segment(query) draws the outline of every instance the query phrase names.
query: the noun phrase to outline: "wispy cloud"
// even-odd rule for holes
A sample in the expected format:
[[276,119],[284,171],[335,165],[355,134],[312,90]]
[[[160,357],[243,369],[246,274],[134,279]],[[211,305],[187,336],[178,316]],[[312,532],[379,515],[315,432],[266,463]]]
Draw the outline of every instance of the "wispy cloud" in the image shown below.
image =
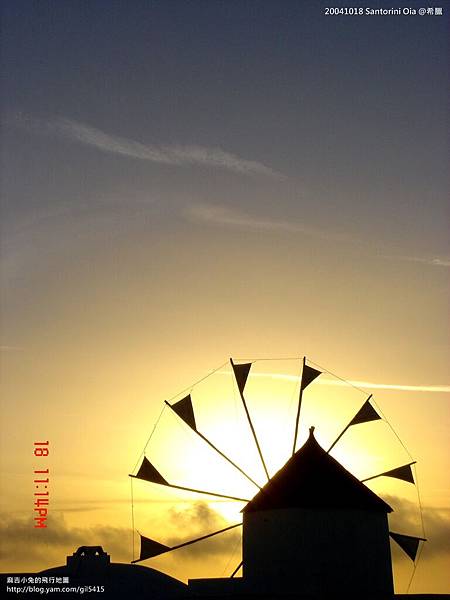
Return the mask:
[[[257,232],[280,232],[290,234],[301,234],[330,241],[347,242],[362,245],[361,240],[347,234],[334,232],[312,227],[302,222],[297,221],[263,218],[249,215],[235,209],[222,205],[216,205],[204,203],[196,203],[187,207],[185,211],[185,217],[193,222],[207,223],[218,226]],[[386,255],[380,254],[382,258],[420,263],[425,265],[443,267],[450,267],[450,258],[427,258],[404,256]]]
[[[379,389],[399,391],[428,392],[450,393],[450,385],[411,385],[399,384],[377,383],[353,380],[355,381],[349,381],[350,384],[360,388],[371,389]],[[342,386],[349,385],[345,382],[337,380],[336,381],[325,379],[321,381],[317,381],[323,385]]]
[[195,165],[222,169],[246,175],[260,175],[278,179],[285,179],[284,175],[260,162],[246,159],[216,147],[206,147],[198,145],[164,145],[146,144],[127,138],[107,133],[90,125],[65,118],[54,118],[46,120],[39,119],[20,113],[10,116],[9,122],[14,125],[37,133],[55,135],[84,145],[93,147],[103,152],[151,162],[169,165]]
[[198,222],[204,222],[216,225],[255,231],[278,232],[291,233],[293,234],[300,233],[329,240],[334,239],[340,241],[347,241],[351,239],[348,235],[329,232],[316,228],[311,227],[306,224],[300,222],[271,219],[263,219],[247,215],[239,211],[224,206],[198,203],[190,206],[185,210],[185,216],[189,219]]
[[450,258],[442,258],[436,257],[432,258],[428,258],[409,256],[383,255],[383,258],[402,261],[413,262],[419,263],[431,266],[444,267],[450,267]]
[[[450,385],[417,385],[401,384],[379,383],[355,380],[342,381],[337,379],[318,378],[316,382],[322,385],[344,387],[350,385],[360,388],[367,389],[381,389],[397,391],[427,392],[438,393],[450,393]],[[268,378],[287,381],[298,382],[299,376],[279,373],[250,373],[249,377],[258,378]],[[230,375],[230,371],[218,371],[217,374]]]

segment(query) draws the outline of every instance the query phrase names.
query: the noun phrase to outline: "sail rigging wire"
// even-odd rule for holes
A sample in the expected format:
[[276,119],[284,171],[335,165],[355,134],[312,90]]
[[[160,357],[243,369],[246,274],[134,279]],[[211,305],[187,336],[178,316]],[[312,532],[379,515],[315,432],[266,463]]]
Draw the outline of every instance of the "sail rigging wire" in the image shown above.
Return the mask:
[[[195,387],[213,374],[221,369],[228,364],[228,360],[218,367],[214,369],[208,373],[203,377],[195,382],[190,386],[179,392],[166,401],[169,402],[176,398],[187,391],[192,391]],[[155,423],[144,447],[132,471],[135,471],[144,455],[148,445],[150,442],[153,435],[166,408],[166,404],[163,404],[163,407]]]
[[225,574],[228,570],[229,566],[235,555],[239,545],[242,543],[242,539],[238,539],[235,544],[227,562],[227,563],[222,572],[222,576],[226,575]]
[[380,413],[383,419],[387,424],[409,457],[414,462],[414,458],[411,454],[406,446],[403,442],[398,434],[390,422],[386,417],[382,411],[377,403],[376,403],[374,399],[373,402],[375,406]]
[[[387,424],[411,460],[413,461],[414,459],[406,446],[401,439],[396,431],[379,406],[375,401],[372,394],[371,396],[371,400],[380,414],[383,419]],[[365,394],[368,392],[362,389],[355,385],[351,382],[339,376],[318,364],[308,359],[308,362],[318,367],[330,375],[352,387],[357,390]]]
[[[167,404],[187,391],[191,392],[196,386],[221,369],[229,363],[226,361],[218,367],[214,369],[188,387],[174,395],[166,401],[160,414],[145,445],[143,450],[139,457],[133,470],[134,471],[137,467],[140,461],[145,454],[146,449],[152,437],[161,418]],[[373,395],[369,395],[371,400],[379,412],[383,419],[387,424],[411,460],[415,460],[404,443],[373,397]],[[355,385],[351,382],[339,376],[322,366],[309,359],[308,362],[318,368],[362,393],[366,394],[367,392],[361,388]],[[275,361],[302,360],[300,357],[284,357],[278,358],[272,357],[270,358],[264,358],[246,359],[240,358],[235,360],[248,360],[253,363],[260,361]],[[264,461],[260,453],[261,458],[267,475],[270,481]],[[245,401],[241,394],[244,405],[246,409]],[[258,449],[260,444],[257,443]],[[303,364],[305,360],[303,357]],[[301,387],[301,378],[300,385]]]
[[[423,510],[420,493],[419,484],[417,475],[416,462],[413,462],[410,466],[413,474],[414,484],[416,489],[418,505],[419,509],[422,537],[416,539],[422,542],[426,541],[426,536],[424,523],[423,516]],[[413,560],[414,565],[406,589],[406,594],[408,594],[412,584],[416,571],[424,546],[424,544],[419,542],[419,544],[416,555],[414,557],[410,556]],[[400,544],[401,548],[403,546]],[[397,543],[399,543],[397,539]]]
[[[423,510],[420,493],[416,466],[414,463],[413,467],[414,471],[414,476],[416,483],[415,488],[416,486],[417,496],[419,507],[421,524],[422,534],[424,538],[426,537],[423,516]],[[412,573],[407,587],[406,594],[408,594],[412,584],[421,555],[423,550],[424,544],[422,543],[419,548],[418,554],[416,560],[414,561],[414,565]]]
[[423,537],[426,537],[424,522],[423,517],[423,510],[420,493],[416,465],[415,467],[415,463],[413,466],[414,470],[414,475],[416,483],[416,488],[418,501],[420,512],[421,523],[422,533]]
[[308,358],[308,362],[315,366],[319,368],[330,375],[343,382],[364,394],[367,394],[367,391],[355,385],[351,382],[341,377],[330,371],[329,370]]
[[[191,392],[199,384],[228,364],[228,360],[205,375],[190,386],[179,392],[166,401],[160,414],[145,445],[143,450],[139,457],[133,471],[138,467],[140,461],[145,454],[146,449],[154,433],[166,406],[169,402],[178,397],[187,391]],[[370,398],[382,417],[389,427],[411,460],[414,460],[413,457],[406,446],[403,442],[390,422],[386,417],[383,412],[375,401],[371,393]],[[308,360],[309,363],[318,367],[325,372],[355,389],[360,392],[365,394],[368,393],[351,382],[339,376],[322,366],[309,359]],[[272,357],[270,358],[264,358],[248,359],[253,363],[259,361],[275,361],[298,360],[303,360],[303,365],[306,359],[297,357],[284,357],[278,358]],[[260,455],[268,478],[270,480],[264,461],[260,451]],[[241,398],[244,404],[244,408],[246,408],[245,401],[241,393]],[[232,371],[235,369],[231,360],[232,367]],[[245,360],[239,357],[238,361]],[[257,443],[258,451],[260,445]],[[300,387],[301,385],[301,375],[300,377]]]
[[134,537],[135,537],[134,533],[135,529],[134,516],[134,506],[133,485],[133,480],[134,479],[130,478],[131,486],[131,515],[132,537],[132,558],[134,561],[135,557],[135,544]]
[[236,358],[236,360],[240,362],[244,362],[246,361],[254,363],[254,362],[265,361],[287,361],[302,360],[302,357],[287,357],[257,358]]
[[419,548],[417,557],[415,561],[414,560],[414,564],[411,576],[406,590],[406,594],[408,594],[414,578],[419,561],[423,550],[424,544],[422,543]]
[[190,386],[184,389],[173,396],[166,401],[170,402],[179,396],[186,393],[187,392],[192,392],[193,389],[202,382],[215,373],[224,367],[228,364],[228,361],[226,361],[223,363],[218,367],[214,369],[208,373],[203,377],[195,382]]
[[132,470],[134,472],[138,466],[141,460],[145,454],[147,447],[151,440],[153,436],[166,407],[165,403],[164,405],[163,403],[163,407],[155,423],[144,447],[135,465]]

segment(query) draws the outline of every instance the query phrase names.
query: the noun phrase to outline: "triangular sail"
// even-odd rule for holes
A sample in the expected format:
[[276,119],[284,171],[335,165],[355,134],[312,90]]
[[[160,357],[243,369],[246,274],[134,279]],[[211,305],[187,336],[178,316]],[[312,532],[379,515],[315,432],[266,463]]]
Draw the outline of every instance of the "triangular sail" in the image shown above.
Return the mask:
[[140,479],[172,488],[200,494],[202,494],[214,496],[242,502],[248,502],[248,499],[214,492],[187,487],[169,483],[157,470],[145,456],[137,475],[130,475],[130,477]]
[[399,479],[413,484],[415,483],[411,465],[406,465],[399,467],[386,472],[382,473],[383,476],[386,476]]
[[247,418],[255,443],[260,459],[268,481],[270,480],[270,478],[256,433],[244,396],[244,389],[250,370],[252,363],[244,363],[236,365],[230,357],[230,362],[235,376],[237,385],[240,393],[241,399]]
[[409,483],[415,484],[413,472],[411,466],[416,463],[414,462],[407,464],[373,476],[363,479],[362,482],[365,482],[379,477],[384,476],[390,477],[402,480]]
[[157,556],[166,552],[171,548],[154,540],[146,537],[139,534],[141,542],[140,556],[139,560],[141,561],[153,557]]
[[368,422],[381,419],[381,417],[375,410],[370,402],[370,398],[373,396],[369,396],[369,397],[361,408],[351,421],[350,420],[349,426]]
[[175,546],[169,547],[139,534],[141,539],[141,547],[140,558],[132,561],[134,563],[171,551],[191,545],[215,536],[240,526],[242,526],[242,522],[240,523],[234,524],[213,532],[191,540],[179,544]]
[[350,422],[347,425],[344,429],[329,448],[328,452],[330,452],[337,443],[345,433],[351,426],[368,422],[381,419],[381,417],[376,411],[373,407],[370,402],[372,395],[370,395],[366,401]]
[[306,357],[303,357],[302,373],[299,394],[296,419],[295,425],[294,436],[292,451],[292,456],[294,455],[296,448],[297,439],[299,427],[300,416],[302,401],[303,392],[306,387],[319,376],[320,376],[322,372],[306,365]]
[[191,396],[189,395],[172,405],[170,406],[178,416],[190,427],[194,430],[196,430],[196,424],[194,412],[192,402]]
[[393,532],[389,532],[390,537],[394,540],[411,559],[411,560],[415,561],[420,541],[426,541],[426,539],[421,537],[409,536]]
[[243,393],[246,383],[252,364],[252,363],[235,364],[233,362],[232,365],[238,387],[241,394]]
[[305,364],[302,371],[301,388],[302,391],[319,376],[323,373],[322,372],[311,367]]
[[144,455],[143,461],[135,477],[143,480],[162,485],[169,485],[168,481],[164,478],[150,462]]

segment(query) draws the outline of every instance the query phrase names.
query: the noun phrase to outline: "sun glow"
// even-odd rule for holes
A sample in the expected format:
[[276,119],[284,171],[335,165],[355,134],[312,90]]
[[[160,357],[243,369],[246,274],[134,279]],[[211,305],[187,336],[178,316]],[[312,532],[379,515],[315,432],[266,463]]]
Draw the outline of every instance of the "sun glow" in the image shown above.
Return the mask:
[[[192,387],[190,391],[198,432],[212,444],[206,442],[167,406],[146,450],[146,455],[152,463],[171,484],[195,490],[227,495],[245,499],[251,499],[267,479],[231,368],[219,370]],[[253,362],[245,387],[244,396],[259,443],[262,456],[270,476],[274,475],[292,455],[295,423],[299,400],[301,360],[280,361],[276,364],[261,360]],[[314,425],[316,439],[327,450],[367,399],[368,395],[350,385],[346,387],[319,386],[313,382],[303,393],[297,449],[301,447],[307,438],[309,426]],[[332,451],[332,455],[358,478],[368,477],[395,467],[408,458],[385,422],[381,420],[351,427]],[[236,501],[198,495],[228,522],[234,522],[244,504]],[[187,497],[194,501],[191,492],[169,491],[177,504]],[[171,405],[186,396],[185,392],[172,400]],[[324,378],[329,381],[331,376],[323,374]],[[211,444],[223,454],[215,451]]]

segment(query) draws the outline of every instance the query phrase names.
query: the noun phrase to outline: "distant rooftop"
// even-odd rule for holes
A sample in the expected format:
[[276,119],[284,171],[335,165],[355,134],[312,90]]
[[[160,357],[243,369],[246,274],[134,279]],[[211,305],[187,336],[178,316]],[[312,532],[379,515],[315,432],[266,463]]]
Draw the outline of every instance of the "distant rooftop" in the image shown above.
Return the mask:
[[[68,576],[71,584],[77,584],[104,585],[104,593],[93,594],[113,600],[141,600],[145,598],[152,598],[160,600],[177,600],[190,597],[188,587],[182,582],[170,576],[155,569],[139,565],[110,562],[110,556],[99,546],[82,546],[71,555],[67,557],[67,564],[46,569],[37,575],[44,576]],[[80,597],[77,593],[66,593],[67,598]],[[37,597],[43,597],[37,593]]]

